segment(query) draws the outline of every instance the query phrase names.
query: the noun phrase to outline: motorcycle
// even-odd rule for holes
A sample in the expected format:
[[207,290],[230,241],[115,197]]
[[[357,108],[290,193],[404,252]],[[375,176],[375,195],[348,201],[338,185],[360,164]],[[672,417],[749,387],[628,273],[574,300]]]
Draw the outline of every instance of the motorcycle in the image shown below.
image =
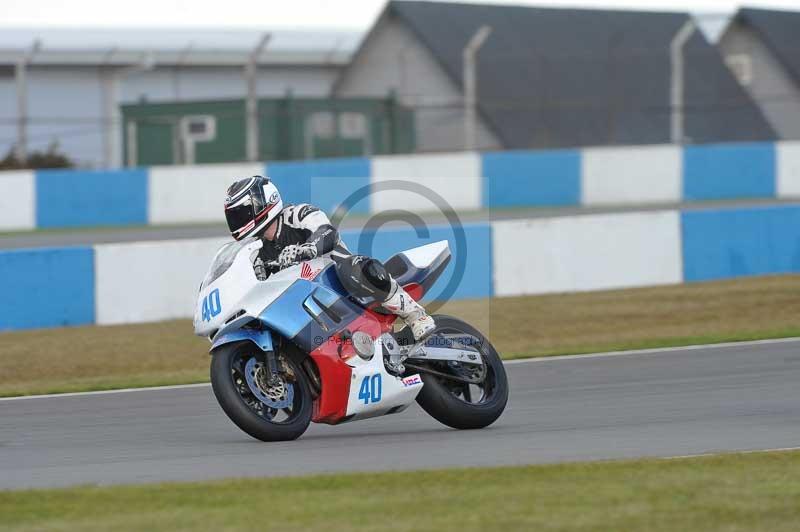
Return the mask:
[[[383,310],[376,300],[349,295],[339,280],[333,259],[325,255],[280,270],[275,262],[265,264],[257,257],[263,241],[252,238],[226,244],[219,249],[202,283],[193,322],[195,333],[212,341],[210,374],[213,391],[223,411],[243,431],[261,441],[294,440],[303,434],[311,422],[335,424],[401,412],[415,401],[436,420],[456,429],[475,429],[490,426],[502,413],[508,400],[508,385],[504,367],[496,350],[481,332],[456,317],[435,314],[436,330],[422,342],[415,343],[409,327],[397,330],[396,316]],[[439,241],[399,253],[385,263],[387,270],[412,297],[420,299],[443,272],[451,257],[447,241]]]

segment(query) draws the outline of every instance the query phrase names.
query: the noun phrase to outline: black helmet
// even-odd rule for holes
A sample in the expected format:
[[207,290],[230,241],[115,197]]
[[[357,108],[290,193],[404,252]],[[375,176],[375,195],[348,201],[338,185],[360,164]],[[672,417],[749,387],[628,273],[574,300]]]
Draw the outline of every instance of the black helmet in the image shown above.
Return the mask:
[[275,186],[267,177],[259,176],[254,176],[234,182],[228,189],[225,204],[225,215],[230,232],[237,241],[260,232],[281,212],[283,205],[280,194]]

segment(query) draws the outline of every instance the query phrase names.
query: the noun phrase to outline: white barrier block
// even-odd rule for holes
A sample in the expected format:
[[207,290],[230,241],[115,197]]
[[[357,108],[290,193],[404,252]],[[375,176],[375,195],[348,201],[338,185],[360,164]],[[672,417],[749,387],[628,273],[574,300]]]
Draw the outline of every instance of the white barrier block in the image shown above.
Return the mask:
[[200,284],[212,259],[219,247],[231,238],[212,238],[99,245],[95,246],[95,311],[97,324],[114,324],[148,322],[192,316]]
[[678,146],[642,146],[618,148],[594,148],[582,150],[582,205],[607,205],[612,204],[680,202],[682,197],[682,152]]
[[0,230],[28,230],[35,229],[36,200],[35,193],[35,172],[26,170],[20,171],[6,171],[0,172]]
[[778,197],[792,198],[796,198],[800,197],[800,142],[796,141],[789,142],[784,141],[776,143],[776,192]]
[[223,203],[226,190],[235,180],[265,173],[265,165],[261,163],[238,163],[236,164],[208,164],[188,166],[154,166],[149,169],[149,224],[157,224],[225,222],[223,208]]
[[[372,159],[372,185],[393,180],[405,181],[412,185],[420,185],[440,195],[453,210],[475,210],[481,208],[481,190],[482,184],[480,155],[472,152],[451,154],[427,154],[408,156],[381,156]],[[380,192],[373,192],[371,205],[374,212],[398,209],[420,212],[438,210],[437,206],[425,194],[425,190],[417,192],[392,189]]]
[[498,221],[492,223],[493,237],[494,293],[498,296],[568,292],[681,283],[682,279],[682,268],[679,212],[675,211],[596,215],[543,219]]

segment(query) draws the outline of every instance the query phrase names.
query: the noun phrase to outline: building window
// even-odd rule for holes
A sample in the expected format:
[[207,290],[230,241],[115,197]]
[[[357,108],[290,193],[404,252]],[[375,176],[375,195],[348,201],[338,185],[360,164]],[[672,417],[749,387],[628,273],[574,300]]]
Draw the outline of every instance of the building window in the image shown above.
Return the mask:
[[344,112],[339,115],[339,130],[342,137],[348,139],[361,139],[365,137],[367,133],[367,123],[365,115],[361,113],[349,112]]
[[747,54],[732,54],[725,57],[725,62],[740,84],[744,86],[749,86],[752,82],[753,75],[752,70],[752,62],[751,57]]
[[310,116],[309,120],[310,124],[310,133],[315,137],[328,139],[333,138],[335,133],[334,128],[334,117],[332,112],[316,112]]
[[206,115],[193,115],[183,117],[181,125],[182,129],[181,133],[183,138],[195,142],[206,142],[214,140],[216,136],[216,121],[214,116]]

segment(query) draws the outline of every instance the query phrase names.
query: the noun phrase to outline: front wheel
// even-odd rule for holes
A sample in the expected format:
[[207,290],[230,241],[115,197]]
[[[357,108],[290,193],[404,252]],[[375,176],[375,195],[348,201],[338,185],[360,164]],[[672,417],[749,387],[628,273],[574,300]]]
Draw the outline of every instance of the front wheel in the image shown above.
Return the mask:
[[443,424],[459,429],[473,429],[484,428],[497,420],[504,410],[508,399],[508,382],[503,364],[497,352],[485,336],[476,329],[460,319],[444,315],[435,315],[436,328],[425,344],[432,345],[458,344],[461,349],[474,350],[479,354],[481,365],[461,362],[409,359],[406,363],[409,373],[419,371],[424,384],[416,400],[426,412]]
[[239,428],[254,438],[264,441],[279,441],[294,440],[303,434],[312,420],[312,395],[308,378],[301,368],[289,357],[281,353],[275,354],[279,377],[271,381],[264,353],[250,341],[225,344],[213,353],[210,372],[213,391],[222,409]]

